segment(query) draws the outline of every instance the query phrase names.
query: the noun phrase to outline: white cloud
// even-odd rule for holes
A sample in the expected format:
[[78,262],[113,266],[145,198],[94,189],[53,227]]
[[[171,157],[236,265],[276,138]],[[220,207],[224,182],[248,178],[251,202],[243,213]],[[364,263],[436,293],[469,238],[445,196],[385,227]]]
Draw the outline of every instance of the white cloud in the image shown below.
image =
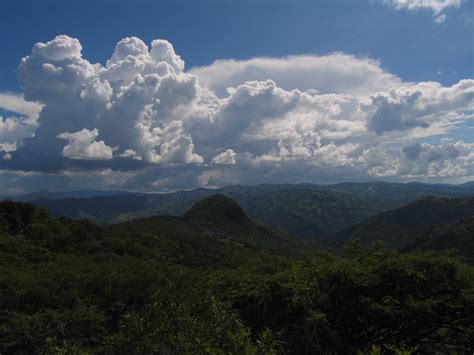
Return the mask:
[[440,23],[444,22],[446,18],[445,11],[450,8],[459,8],[461,4],[461,0],[382,0],[384,4],[385,4],[397,10],[406,10],[410,11],[427,10],[431,11],[433,14],[433,18],[435,22]]
[[25,137],[29,136],[33,133],[32,125],[24,124],[20,118],[16,117],[10,117],[4,118],[0,115],[0,152],[2,152],[4,160],[10,160],[12,157],[10,152],[16,151],[18,142]]
[[[22,59],[17,71],[27,99],[40,101],[46,105],[40,116],[41,126],[35,131],[35,138],[28,141],[28,156],[42,149],[41,155],[49,154],[51,162],[56,161],[55,166],[60,169],[62,163],[55,157],[69,149],[56,138],[64,132],[77,132],[83,130],[90,132],[100,131],[104,146],[118,147],[122,153],[119,157],[140,160],[150,164],[201,163],[203,158],[193,152],[194,146],[191,136],[184,129],[183,123],[190,106],[199,108],[198,99],[207,92],[199,86],[194,76],[184,73],[184,62],[174,52],[172,45],[164,40],[153,40],[151,49],[136,37],[122,39],[116,46],[113,54],[106,66],[91,63],[82,57],[82,47],[78,40],[65,36],[59,36],[49,42],[36,44],[30,55]],[[135,152],[134,156],[122,154],[126,150]],[[69,156],[80,157],[74,150]],[[20,151],[17,160],[18,165],[22,155]],[[92,143],[95,148],[99,145]]]
[[17,113],[26,117],[31,123],[35,123],[39,116],[39,114],[42,108],[42,105],[38,103],[25,100],[22,95],[11,93],[0,93],[0,108],[13,112]]
[[[150,145],[150,149],[147,151],[145,156],[147,160],[153,163],[159,163],[164,162],[173,164],[184,163],[203,163],[203,158],[197,154],[193,153],[194,149],[194,145],[190,135],[184,133],[183,124],[181,121],[173,121],[163,127],[165,129],[154,128],[151,135],[153,136],[146,140]],[[150,134],[146,126],[144,132],[145,136]],[[154,148],[151,147],[158,147],[158,151]]]
[[180,56],[176,54],[173,47],[171,43],[165,40],[159,39],[161,40],[156,40],[152,41],[151,45],[152,47],[150,52],[150,56],[157,62],[165,62],[172,66],[176,72],[180,72],[184,70],[184,61],[180,57]]
[[221,97],[226,96],[226,88],[231,87],[236,87],[247,81],[262,81],[270,79],[283,89],[288,90],[298,89],[303,91],[310,90],[321,93],[340,93],[362,95],[389,89],[398,86],[402,83],[401,79],[383,69],[378,61],[367,58],[362,58],[340,53],[335,53],[330,55],[320,56],[315,55],[293,56],[282,58],[255,58],[247,60],[218,60],[208,66],[192,68],[191,72],[199,77],[200,82],[210,87]]
[[62,133],[57,136],[60,139],[68,140],[68,144],[63,149],[62,154],[63,156],[71,159],[98,160],[105,160],[112,159],[113,155],[113,149],[105,144],[104,141],[95,141],[99,133],[97,129],[91,130],[84,129],[74,133]]
[[125,158],[130,158],[138,160],[142,160],[143,159],[139,156],[137,154],[133,149],[126,149],[124,152],[119,155],[120,157]]
[[438,145],[426,143],[410,142],[402,147],[403,155],[400,160],[400,167],[397,173],[408,178],[427,178],[465,176],[470,176],[474,175],[474,143],[466,143],[463,141],[455,141],[454,139],[444,138]]
[[225,164],[229,165],[236,164],[236,156],[237,154],[231,149],[227,149],[226,151],[219,154],[212,158],[212,163],[217,164]]
[[[466,79],[448,87],[435,82],[408,83],[383,70],[377,61],[340,54],[318,57],[259,58],[246,61],[218,61],[211,66],[186,72],[184,62],[168,41],[154,40],[150,48],[137,37],[125,38],[118,43],[106,65],[94,64],[83,58],[79,41],[65,36],[59,36],[49,42],[35,45],[30,56],[23,58],[17,70],[27,102],[20,95],[6,101],[11,108],[15,99],[18,115],[0,119],[0,148],[4,151],[0,168],[14,170],[39,171],[52,180],[69,178],[75,181],[83,181],[87,171],[97,172],[90,179],[109,180],[128,188],[159,189],[238,183],[388,179],[428,178],[458,181],[472,175],[473,155],[471,142],[439,141],[438,136],[470,124],[474,117],[474,80]],[[208,85],[220,94],[215,95]],[[41,102],[43,107],[30,101]]]
[[[9,152],[16,150],[18,144],[23,139],[31,136],[34,132],[38,124],[39,113],[43,106],[35,102],[25,101],[21,95],[10,93],[4,93],[0,95],[0,108],[13,113],[14,114],[7,117],[2,117],[0,114],[0,151]],[[10,160],[12,155],[8,153],[4,155],[4,159]]]
[[368,112],[368,128],[379,134],[395,130],[403,131],[416,127],[429,128],[433,126],[449,125],[452,121],[461,120],[467,120],[473,118],[474,102],[474,80],[463,80],[450,87],[443,87],[439,83],[429,82],[393,89],[388,92],[378,93],[371,97],[371,104],[362,106]]

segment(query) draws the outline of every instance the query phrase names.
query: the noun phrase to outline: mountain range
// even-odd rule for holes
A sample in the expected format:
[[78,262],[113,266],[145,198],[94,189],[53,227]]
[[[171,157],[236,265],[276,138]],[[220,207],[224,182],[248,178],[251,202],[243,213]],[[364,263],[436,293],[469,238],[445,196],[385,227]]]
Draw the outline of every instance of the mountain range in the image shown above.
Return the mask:
[[370,183],[342,183],[330,185],[300,184],[293,184],[245,186],[239,185],[228,186],[218,189],[208,189],[200,188],[192,190],[167,193],[99,192],[92,191],[64,193],[41,193],[14,197],[14,199],[24,201],[47,208],[53,215],[75,218],[86,218],[101,223],[116,223],[136,218],[154,215],[168,215],[181,216],[197,202],[209,196],[220,193],[234,199],[249,216],[258,223],[275,227],[289,235],[301,237],[315,241],[320,241],[383,212],[398,208],[426,196],[459,197],[474,196],[474,183],[469,183],[458,185],[411,183],[404,184],[398,183],[374,182]]

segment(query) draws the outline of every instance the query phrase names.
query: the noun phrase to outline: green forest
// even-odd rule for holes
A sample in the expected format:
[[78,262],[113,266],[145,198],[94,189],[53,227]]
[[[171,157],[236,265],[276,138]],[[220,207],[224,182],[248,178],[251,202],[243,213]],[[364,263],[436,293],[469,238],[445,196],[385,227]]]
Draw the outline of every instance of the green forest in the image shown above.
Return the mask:
[[[448,248],[421,248],[427,239],[419,239],[412,248],[398,250],[379,242],[368,244],[354,239],[338,249],[324,248],[317,244],[289,237],[274,228],[261,226],[250,220],[235,202],[221,195],[199,202],[182,217],[154,216],[108,225],[99,225],[87,220],[50,216],[45,209],[21,202],[4,201],[0,203],[0,354],[300,354],[400,354],[471,353],[474,348],[474,268],[471,260]],[[465,240],[472,239],[472,230],[457,223],[456,232]],[[435,233],[437,238],[446,232],[446,228]]]

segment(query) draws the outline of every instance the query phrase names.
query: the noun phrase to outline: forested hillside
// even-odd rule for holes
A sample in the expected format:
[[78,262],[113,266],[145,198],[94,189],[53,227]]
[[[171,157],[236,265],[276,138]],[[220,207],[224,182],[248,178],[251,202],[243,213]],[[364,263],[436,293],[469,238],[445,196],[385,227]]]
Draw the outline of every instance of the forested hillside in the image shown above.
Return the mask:
[[438,228],[415,240],[411,244],[407,245],[406,250],[418,249],[423,250],[448,250],[453,249],[458,251],[460,255],[464,256],[469,262],[474,263],[474,215],[469,216],[461,219]]
[[5,201],[0,203],[0,350],[1,354],[36,353],[80,354],[99,353],[155,354],[168,353],[238,353],[253,354],[356,353],[467,353],[473,349],[474,269],[452,253],[416,250],[404,253],[379,245],[364,248],[354,242],[344,255],[336,255],[254,223],[235,202],[219,194],[196,204],[183,218],[158,216],[133,220],[111,226],[100,226],[86,220],[50,217],[46,211],[28,204]]
[[100,223],[115,223],[135,218],[158,214],[181,216],[198,201],[213,194],[221,193],[235,200],[251,218],[259,223],[276,227],[290,235],[317,241],[382,212],[403,206],[420,198],[430,196],[459,197],[474,196],[474,188],[471,184],[457,185],[434,185],[418,183],[401,184],[394,183],[375,182],[371,183],[345,183],[330,185],[295,184],[244,186],[240,185],[228,186],[216,190],[204,189],[157,194],[121,193],[112,196],[97,192],[97,196],[90,197],[94,192],[82,192],[85,197],[80,198],[81,194],[77,192],[58,194],[34,194],[17,198],[30,201],[34,204],[45,207],[55,216],[67,216],[73,218],[88,218]]
[[367,245],[379,240],[387,244],[397,248],[401,248],[411,243],[418,237],[424,235],[432,230],[466,217],[474,215],[474,198],[452,198],[434,197],[430,197],[422,198],[414,202],[400,208],[381,213],[326,239],[328,244],[340,247],[352,240],[357,239],[364,244]]

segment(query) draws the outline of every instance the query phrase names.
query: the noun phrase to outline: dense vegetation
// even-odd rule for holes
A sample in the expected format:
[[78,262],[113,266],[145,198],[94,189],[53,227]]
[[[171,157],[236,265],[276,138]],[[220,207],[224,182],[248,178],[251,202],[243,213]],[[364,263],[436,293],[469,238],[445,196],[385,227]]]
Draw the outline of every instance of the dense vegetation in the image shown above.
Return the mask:
[[381,212],[401,207],[420,198],[428,196],[461,197],[474,196],[474,185],[469,183],[461,185],[436,185],[416,183],[402,184],[398,183],[372,182],[370,183],[343,183],[331,185],[295,184],[244,186],[227,186],[217,190],[199,189],[162,194],[140,194],[113,192],[96,192],[96,196],[92,197],[93,192],[49,193],[39,193],[16,197],[47,208],[53,215],[59,216],[63,215],[73,218],[87,218],[99,222],[114,223],[134,218],[159,214],[181,216],[197,202],[216,193],[221,193],[235,200],[251,218],[259,223],[276,227],[290,235],[319,241],[328,236],[375,215]]
[[411,243],[404,248],[407,250],[419,249],[422,250],[448,250],[452,249],[456,250],[471,263],[474,263],[474,213],[469,216],[458,220],[454,222],[435,229],[427,234],[417,238]]
[[403,248],[409,244],[413,243],[417,238],[431,232],[432,230],[457,221],[463,218],[474,215],[474,198],[447,198],[430,196],[418,200],[400,208],[381,213],[346,229],[333,236],[326,238],[326,241],[331,245],[341,246],[351,240],[356,239],[367,245],[378,240],[383,240],[385,243],[397,248]]
[[355,241],[342,256],[322,251],[302,242],[292,241],[280,233],[253,223],[234,202],[222,196],[215,196],[198,204],[183,217],[155,217],[138,219],[112,226],[99,226],[88,221],[52,218],[43,210],[28,204],[5,201],[0,203],[0,354],[29,353],[111,353],[147,354],[158,353],[352,353],[360,351],[367,353],[468,353],[474,349],[474,268],[453,253],[416,250],[405,254],[378,244],[364,249]]

